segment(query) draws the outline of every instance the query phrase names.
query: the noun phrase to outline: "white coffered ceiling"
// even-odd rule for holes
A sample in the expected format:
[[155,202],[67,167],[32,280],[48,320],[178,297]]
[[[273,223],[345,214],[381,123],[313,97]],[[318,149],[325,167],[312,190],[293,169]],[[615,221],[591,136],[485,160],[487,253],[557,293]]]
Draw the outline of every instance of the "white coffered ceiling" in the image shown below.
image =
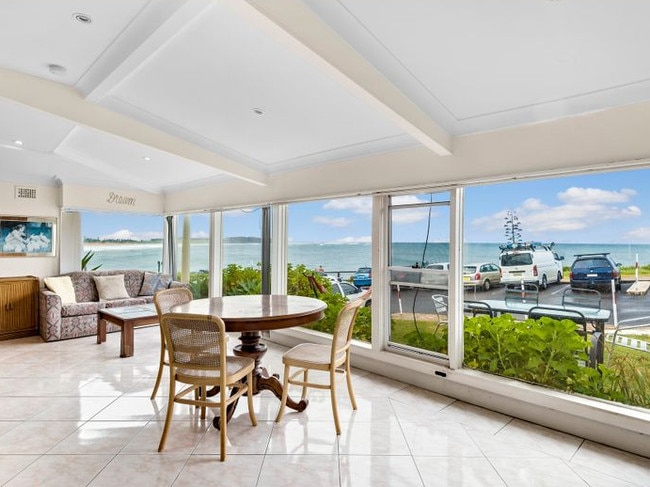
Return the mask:
[[421,144],[441,157],[453,152],[453,137],[562,118],[650,100],[650,28],[650,3],[645,0],[208,0],[23,0],[0,2],[0,180],[40,184],[80,184],[168,193],[190,186],[235,178],[262,186],[270,175]]

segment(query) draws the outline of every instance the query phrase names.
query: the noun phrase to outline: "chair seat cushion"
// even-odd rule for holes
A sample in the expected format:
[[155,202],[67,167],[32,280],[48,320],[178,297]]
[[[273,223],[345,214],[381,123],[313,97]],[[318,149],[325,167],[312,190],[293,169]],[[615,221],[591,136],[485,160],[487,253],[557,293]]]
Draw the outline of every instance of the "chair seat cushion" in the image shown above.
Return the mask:
[[[220,374],[219,370],[204,370],[184,369],[179,367],[176,371],[177,380],[184,382],[186,378],[190,382],[203,381],[212,385],[218,385]],[[227,374],[235,381],[246,375],[247,371],[254,367],[254,360],[249,358],[244,357],[228,356],[227,361]]]
[[[306,343],[295,346],[283,355],[283,363],[298,367],[305,367],[325,370],[329,367],[332,350],[332,345],[322,345],[309,343]],[[345,353],[341,352],[337,357],[337,362],[345,359]]]

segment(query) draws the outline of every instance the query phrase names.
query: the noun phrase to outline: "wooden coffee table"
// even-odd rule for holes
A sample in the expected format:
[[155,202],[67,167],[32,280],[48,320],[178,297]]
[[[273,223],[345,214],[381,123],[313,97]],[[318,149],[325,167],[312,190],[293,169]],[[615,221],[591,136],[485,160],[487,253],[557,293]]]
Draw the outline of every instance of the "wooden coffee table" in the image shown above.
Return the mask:
[[158,316],[154,304],[145,304],[132,306],[100,309],[98,312],[97,335],[97,343],[100,344],[106,341],[106,321],[121,327],[120,357],[129,357],[134,355],[134,328],[139,326],[155,324],[159,322]]

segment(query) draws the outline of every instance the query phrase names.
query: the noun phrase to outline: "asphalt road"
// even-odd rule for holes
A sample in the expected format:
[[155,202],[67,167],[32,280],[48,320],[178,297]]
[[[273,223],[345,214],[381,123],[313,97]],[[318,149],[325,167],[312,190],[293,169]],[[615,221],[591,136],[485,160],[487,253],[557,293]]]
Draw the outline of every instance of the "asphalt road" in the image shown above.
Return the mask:
[[[428,314],[433,313],[433,304],[431,296],[437,293],[446,294],[446,292],[420,288],[402,288],[399,293],[394,289],[392,295],[391,312],[396,313],[400,311],[400,297],[401,299],[401,309],[403,313],[423,313]],[[623,281],[622,290],[615,293],[617,312],[619,322],[622,320],[635,319],[647,317],[650,324],[650,296],[635,296],[626,294],[626,290],[632,285],[634,281]],[[563,283],[552,285],[539,293],[539,304],[553,304],[560,305],[562,301],[562,294],[564,290],[570,287],[568,283]],[[500,286],[487,291],[476,291],[468,288],[465,293],[465,299],[478,301],[488,299],[505,299],[505,288]],[[601,294],[601,308],[613,310],[612,293],[604,290]],[[613,315],[609,321],[613,324]]]

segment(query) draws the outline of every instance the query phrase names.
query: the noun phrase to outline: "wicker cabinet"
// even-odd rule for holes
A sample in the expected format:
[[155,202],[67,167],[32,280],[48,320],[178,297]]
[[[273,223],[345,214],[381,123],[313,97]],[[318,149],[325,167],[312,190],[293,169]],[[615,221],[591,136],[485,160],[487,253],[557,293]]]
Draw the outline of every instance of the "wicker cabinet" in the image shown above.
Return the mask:
[[38,303],[39,279],[32,276],[24,277],[8,277],[0,278],[0,340],[21,337],[38,334]]

